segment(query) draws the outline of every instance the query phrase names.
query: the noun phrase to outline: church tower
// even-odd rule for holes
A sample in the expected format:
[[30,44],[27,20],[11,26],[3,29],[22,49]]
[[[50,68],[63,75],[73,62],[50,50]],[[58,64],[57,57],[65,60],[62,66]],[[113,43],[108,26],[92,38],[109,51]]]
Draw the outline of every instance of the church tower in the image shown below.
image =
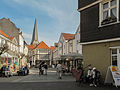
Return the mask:
[[35,18],[35,21],[33,33],[32,38],[31,45],[33,45],[37,46],[39,44],[38,39],[38,38],[37,25],[37,20]]

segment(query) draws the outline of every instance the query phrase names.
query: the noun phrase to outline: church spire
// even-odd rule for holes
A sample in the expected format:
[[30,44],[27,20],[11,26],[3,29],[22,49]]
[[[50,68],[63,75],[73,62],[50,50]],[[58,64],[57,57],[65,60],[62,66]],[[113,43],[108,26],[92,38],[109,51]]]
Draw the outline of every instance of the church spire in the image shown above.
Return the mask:
[[37,21],[35,17],[35,21],[33,33],[31,44],[35,45],[36,46],[39,42],[38,43],[38,39],[37,26]]

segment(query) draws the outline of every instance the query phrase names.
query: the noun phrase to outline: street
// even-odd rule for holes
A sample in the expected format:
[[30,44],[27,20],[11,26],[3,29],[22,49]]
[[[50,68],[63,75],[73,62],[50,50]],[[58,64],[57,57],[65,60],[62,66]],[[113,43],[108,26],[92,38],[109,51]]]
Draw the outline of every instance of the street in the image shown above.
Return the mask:
[[97,90],[95,89],[100,90],[117,90],[118,88],[111,86],[94,87],[89,87],[89,85],[81,84],[80,86],[80,84],[75,82],[75,78],[70,74],[67,74],[63,75],[62,79],[58,79],[57,74],[55,70],[56,69],[50,69],[48,70],[48,74],[46,75],[40,75],[40,76],[38,75],[39,71],[37,68],[33,68],[31,69],[30,70],[30,74],[26,76],[13,76],[9,78],[3,77],[5,78],[1,77],[0,78],[0,90],[7,90],[5,89],[14,90],[24,90],[22,89],[27,90],[81,90],[79,89],[84,90],[90,90],[88,89]]

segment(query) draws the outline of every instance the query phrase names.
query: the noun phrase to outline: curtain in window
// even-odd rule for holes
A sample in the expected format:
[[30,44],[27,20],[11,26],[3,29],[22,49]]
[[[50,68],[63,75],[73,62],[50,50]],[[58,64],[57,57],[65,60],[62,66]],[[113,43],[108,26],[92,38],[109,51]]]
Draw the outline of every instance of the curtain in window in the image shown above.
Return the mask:
[[114,9],[111,9],[111,18],[116,18],[117,16],[116,12],[116,8],[112,8]]
[[108,11],[104,11],[103,14],[103,20],[108,19]]

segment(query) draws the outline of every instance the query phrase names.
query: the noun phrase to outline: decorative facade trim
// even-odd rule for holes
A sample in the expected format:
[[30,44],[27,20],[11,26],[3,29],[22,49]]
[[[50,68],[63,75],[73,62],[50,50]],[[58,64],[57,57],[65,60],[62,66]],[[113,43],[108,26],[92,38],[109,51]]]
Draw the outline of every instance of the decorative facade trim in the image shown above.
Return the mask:
[[109,39],[96,41],[89,42],[81,43],[79,44],[85,45],[89,44],[102,43],[107,42],[116,41],[120,40],[120,38],[115,38],[113,39]]
[[84,7],[77,10],[79,12],[92,6],[97,4],[101,2],[103,0],[99,0],[95,2]]

